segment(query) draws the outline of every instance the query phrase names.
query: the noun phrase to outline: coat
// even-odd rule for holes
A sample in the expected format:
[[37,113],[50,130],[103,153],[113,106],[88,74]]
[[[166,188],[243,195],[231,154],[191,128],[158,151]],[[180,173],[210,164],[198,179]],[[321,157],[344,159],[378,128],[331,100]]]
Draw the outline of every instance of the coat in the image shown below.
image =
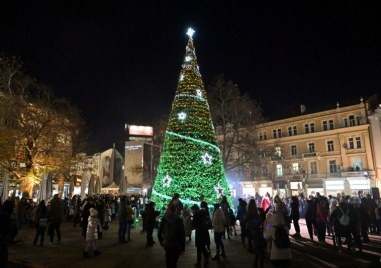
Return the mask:
[[224,214],[222,210],[220,208],[216,210],[215,210],[213,214],[213,218],[212,222],[213,226],[213,229],[215,233],[222,233],[225,231],[225,227],[226,219]]
[[198,210],[193,216],[192,227],[196,230],[195,233],[195,243],[196,247],[202,247],[208,245],[210,245],[210,238],[208,229],[203,228],[207,215],[207,212],[203,209]]
[[[284,225],[285,230],[289,233],[289,229],[285,223],[283,215],[278,212],[278,213],[273,214],[270,219],[266,222],[266,226],[265,228],[266,230],[263,235],[266,240],[271,240],[271,241],[275,240],[275,232],[276,228],[273,226],[278,225]],[[272,243],[270,255],[270,260],[289,260],[293,257],[292,256],[291,248],[283,248],[281,249],[276,247],[275,243]]]
[[183,221],[184,225],[185,236],[191,236],[192,230],[192,220],[191,215],[189,210],[184,209],[183,217]]
[[150,230],[155,228],[156,224],[156,219],[159,215],[160,214],[159,212],[154,210],[154,208],[150,206],[146,206],[145,213],[145,229]]
[[166,250],[171,249],[179,249],[183,252],[185,249],[185,236],[183,220],[177,215],[175,214],[173,215],[167,215],[163,217],[158,230],[158,239],[160,243]]
[[62,221],[64,217],[64,206],[62,200],[57,197],[54,197],[51,201],[49,206],[48,213],[48,218],[49,222],[62,222]]
[[88,219],[88,222],[86,236],[86,241],[98,240],[98,236],[97,227],[100,223],[99,219],[95,216],[95,217],[90,216]]

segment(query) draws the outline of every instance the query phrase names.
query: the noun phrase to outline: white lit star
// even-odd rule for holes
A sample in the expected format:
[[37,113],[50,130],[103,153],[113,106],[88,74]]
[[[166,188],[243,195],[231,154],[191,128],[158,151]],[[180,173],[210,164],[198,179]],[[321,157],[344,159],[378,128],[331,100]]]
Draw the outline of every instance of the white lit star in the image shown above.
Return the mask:
[[186,34],[190,37],[191,40],[192,38],[192,37],[195,32],[192,28],[188,28],[188,30]]
[[186,119],[187,115],[185,112],[182,112],[178,113],[178,119],[182,121],[184,121]]
[[203,161],[205,165],[208,164],[208,165],[212,164],[212,157],[207,153],[205,153],[202,157]]
[[165,187],[169,187],[170,185],[170,183],[172,179],[168,174],[163,178],[163,186]]
[[197,88],[196,93],[198,97],[202,97],[202,92],[199,88],[198,90]]
[[180,76],[180,80],[181,82],[184,78],[184,75],[182,73]]
[[185,59],[186,63],[187,62],[191,61],[191,57],[190,56],[186,56]]
[[223,196],[224,189],[219,185],[221,184],[219,184],[215,187],[214,188],[216,191],[218,199],[219,198]]

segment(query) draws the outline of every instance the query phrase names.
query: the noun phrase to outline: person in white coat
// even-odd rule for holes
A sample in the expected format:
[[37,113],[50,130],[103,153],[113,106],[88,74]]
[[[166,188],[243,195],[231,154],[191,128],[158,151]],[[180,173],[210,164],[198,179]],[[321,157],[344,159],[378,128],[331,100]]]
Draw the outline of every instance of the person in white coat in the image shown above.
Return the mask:
[[213,227],[215,244],[216,244],[216,255],[211,259],[214,260],[218,260],[220,259],[220,254],[222,255],[221,256],[225,256],[224,243],[223,245],[222,239],[222,235],[223,237],[225,231],[226,219],[225,215],[223,211],[220,207],[220,204],[216,203],[218,204],[214,204],[214,210],[212,223]]
[[90,215],[88,221],[86,236],[86,242],[87,242],[84,254],[83,253],[84,258],[88,258],[89,256],[89,250],[93,251],[94,256],[100,255],[102,253],[97,250],[97,245],[98,235],[97,228],[100,224],[100,221],[98,217],[97,218],[98,213],[96,209],[92,208],[90,208]]
[[289,231],[288,225],[286,224],[282,213],[280,211],[268,216],[264,224],[265,228],[264,237],[266,240],[270,240],[272,242],[270,254],[270,260],[274,268],[275,267],[289,267],[291,263],[292,255],[290,247],[286,248],[278,248],[273,241],[275,240],[275,234],[276,226],[283,226],[288,235]]

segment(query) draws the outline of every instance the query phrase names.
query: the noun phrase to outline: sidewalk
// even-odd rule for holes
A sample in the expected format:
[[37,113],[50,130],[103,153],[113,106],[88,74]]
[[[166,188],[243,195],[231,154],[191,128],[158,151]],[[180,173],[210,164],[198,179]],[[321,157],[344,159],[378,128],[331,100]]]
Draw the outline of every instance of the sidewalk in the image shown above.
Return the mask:
[[[85,245],[85,241],[81,236],[81,230],[78,226],[74,228],[71,223],[63,223],[61,227],[62,245],[49,245],[47,235],[45,239],[45,246],[41,248],[32,244],[36,229],[24,227],[16,239],[22,239],[24,243],[10,246],[9,251],[10,268],[21,267],[52,268],[81,268],[90,267],[95,268],[100,267],[115,268],[160,268],[165,267],[165,258],[163,249],[157,244],[150,248],[145,248],[146,233],[140,233],[141,227],[133,228],[131,237],[133,241],[126,244],[118,244],[117,233],[118,226],[117,221],[113,221],[109,230],[103,232],[103,239],[98,241],[99,250],[103,253],[99,256],[84,259],[82,255]],[[302,238],[298,239],[291,238],[293,255],[292,267],[315,268],[352,267],[356,268],[369,267],[380,267],[381,236],[370,236],[371,242],[363,244],[363,253],[355,252],[339,254],[337,248],[332,247],[332,238],[327,236],[327,244],[318,243],[309,239],[304,220],[300,220]],[[208,267],[212,268],[216,267],[229,268],[253,267],[254,255],[248,252],[241,242],[240,235],[224,240],[227,257],[218,262],[209,259]],[[196,260],[196,249],[194,245],[194,231],[191,242],[186,243],[185,255],[179,256],[178,267],[184,268],[193,267]],[[210,233],[212,256],[215,252],[215,245],[212,233]],[[265,267],[271,267],[270,262],[266,258]],[[157,234],[155,229],[154,238],[157,242]],[[240,234],[239,225],[236,232]],[[294,233],[292,225],[290,234]]]
[[[85,242],[81,235],[81,231],[79,227],[74,227],[69,223],[63,223],[61,227],[62,239],[62,245],[48,245],[49,238],[45,236],[44,247],[33,246],[32,242],[35,234],[35,229],[25,227],[20,232],[17,239],[23,239],[23,243],[10,246],[9,253],[10,267],[39,267],[51,268],[68,267],[72,268],[77,267],[144,267],[165,267],[165,260],[164,251],[157,242],[153,248],[146,248],[145,245],[146,234],[138,232],[141,228],[133,229],[131,237],[133,241],[126,244],[119,244],[117,241],[117,223],[115,220],[111,225],[109,230],[103,232],[103,239],[98,241],[99,250],[103,253],[99,256],[83,260],[82,253],[85,246]],[[209,258],[209,267],[253,267],[254,255],[250,253],[241,245],[240,236],[233,236],[231,240],[225,239],[224,241],[227,257],[218,262],[214,261]],[[196,261],[196,249],[194,245],[194,233],[193,231],[192,241],[186,244],[185,254],[181,256],[178,263],[178,267],[192,267]],[[211,242],[212,256],[215,252],[215,246],[212,232],[211,234]],[[154,238],[158,237],[155,229]],[[269,267],[268,260],[265,267]]]

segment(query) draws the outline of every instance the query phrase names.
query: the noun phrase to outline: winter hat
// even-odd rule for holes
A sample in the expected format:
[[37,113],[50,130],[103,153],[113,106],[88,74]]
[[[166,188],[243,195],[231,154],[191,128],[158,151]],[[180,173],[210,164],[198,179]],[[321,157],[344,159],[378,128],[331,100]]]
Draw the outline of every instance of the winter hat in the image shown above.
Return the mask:
[[92,208],[90,208],[90,216],[96,216],[98,213],[96,209]]

